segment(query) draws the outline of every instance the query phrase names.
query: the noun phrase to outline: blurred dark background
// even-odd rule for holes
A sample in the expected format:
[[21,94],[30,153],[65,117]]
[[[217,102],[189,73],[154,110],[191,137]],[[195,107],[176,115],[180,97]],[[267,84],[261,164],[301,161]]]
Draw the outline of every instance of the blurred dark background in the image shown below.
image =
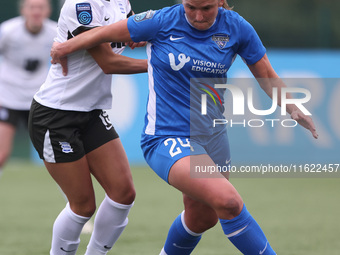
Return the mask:
[[[266,47],[277,48],[303,48],[336,49],[340,48],[340,11],[340,0],[259,0],[255,1],[247,0],[228,0],[229,5],[234,6],[234,10],[241,14],[247,20],[253,25],[260,36]],[[155,10],[166,6],[170,6],[176,3],[176,0],[130,0],[133,9],[136,13],[151,9]],[[17,2],[1,0],[0,5],[0,22],[18,15]],[[57,20],[63,0],[52,0],[53,8],[53,12],[52,19]]]

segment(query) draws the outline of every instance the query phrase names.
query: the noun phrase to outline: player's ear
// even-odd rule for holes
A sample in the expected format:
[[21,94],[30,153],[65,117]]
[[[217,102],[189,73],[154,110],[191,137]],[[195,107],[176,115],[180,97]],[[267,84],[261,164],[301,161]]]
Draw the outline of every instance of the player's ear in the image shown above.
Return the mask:
[[224,3],[225,0],[218,0],[218,5],[219,7],[223,7]]

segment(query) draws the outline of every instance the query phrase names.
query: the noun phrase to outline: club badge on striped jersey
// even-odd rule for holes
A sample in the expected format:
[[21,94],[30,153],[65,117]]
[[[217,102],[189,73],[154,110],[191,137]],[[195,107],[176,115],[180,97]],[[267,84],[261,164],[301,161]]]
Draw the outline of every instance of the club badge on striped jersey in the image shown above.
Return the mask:
[[93,18],[92,13],[92,11],[90,3],[78,3],[80,4],[76,4],[76,10],[78,22],[83,25],[87,25],[91,23]]
[[126,9],[125,11],[124,5],[121,0],[118,0],[118,4],[121,12],[122,14],[126,14]]
[[220,49],[226,48],[225,47],[229,41],[229,36],[226,34],[217,34],[212,36],[212,40],[217,44]]
[[106,111],[102,111],[99,116],[102,121],[102,122],[107,130],[111,130],[109,129],[113,128],[113,126],[109,118],[109,116],[107,112]]
[[70,144],[71,143],[65,142],[59,142],[59,144],[61,147],[63,153],[68,153],[66,154],[70,153],[73,153],[73,149]]

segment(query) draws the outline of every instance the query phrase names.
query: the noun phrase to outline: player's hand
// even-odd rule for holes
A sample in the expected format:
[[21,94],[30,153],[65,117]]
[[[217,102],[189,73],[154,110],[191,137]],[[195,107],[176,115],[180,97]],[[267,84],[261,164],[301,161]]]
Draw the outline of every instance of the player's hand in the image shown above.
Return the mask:
[[127,42],[126,45],[127,45],[132,49],[139,47],[143,47],[148,43],[146,42],[141,42],[137,43],[132,41],[131,42]]
[[314,123],[311,117],[304,114],[299,110],[294,110],[291,114],[291,118],[296,121],[302,126],[310,131],[315,139],[319,138],[318,137]]
[[54,42],[51,49],[50,56],[52,57],[51,62],[51,64],[61,64],[62,68],[63,75],[66,76],[68,72],[67,61],[67,56],[61,57],[60,58],[60,54],[58,50],[58,45],[61,43],[55,42]]

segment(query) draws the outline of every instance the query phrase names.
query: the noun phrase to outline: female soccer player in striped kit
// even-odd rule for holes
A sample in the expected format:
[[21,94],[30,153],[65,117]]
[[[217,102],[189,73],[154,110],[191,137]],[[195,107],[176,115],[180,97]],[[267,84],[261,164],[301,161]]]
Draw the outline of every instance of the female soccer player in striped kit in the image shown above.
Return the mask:
[[[128,223],[128,214],[133,204],[135,196],[135,191],[127,158],[121,142],[107,114],[103,109],[110,109],[112,105],[111,84],[112,77],[108,73],[119,73],[123,74],[147,72],[147,61],[134,59],[119,55],[124,50],[124,44],[114,40],[112,44],[106,43],[93,48],[87,51],[81,51],[68,56],[68,75],[64,76],[61,66],[53,65],[50,70],[44,83],[34,97],[29,118],[29,128],[31,139],[50,174],[65,194],[69,202],[54,222],[50,255],[76,254],[80,242],[79,237],[84,224],[89,220],[96,210],[96,204],[94,190],[91,178],[91,174],[96,178],[105,191],[106,195],[97,212],[94,222],[94,229],[85,255],[102,255],[107,253],[112,247]],[[128,0],[107,1],[97,0],[66,0],[60,14],[57,33],[56,42],[63,42],[95,27],[111,24],[127,17],[132,14],[131,6]],[[105,66],[104,71],[99,66]]]
[[[278,78],[267,57],[266,50],[252,26],[235,12],[230,10],[224,0],[183,0],[181,4],[155,11],[147,11],[115,24],[93,30],[56,47],[52,51],[53,61],[58,62],[60,57],[81,49],[89,48],[105,41],[118,40],[148,41],[147,50],[149,65],[149,97],[141,143],[145,158],[150,167],[165,181],[183,193],[184,210],[175,220],[171,227],[161,254],[174,255],[190,254],[200,240],[202,233],[212,227],[219,221],[226,236],[244,254],[253,255],[257,254],[268,255],[276,254],[260,227],[248,211],[239,194],[227,178],[193,178],[190,173],[191,166],[228,166],[230,162],[229,144],[225,126],[213,127],[211,119],[223,119],[223,106],[215,106],[212,100],[207,102],[208,113],[204,118],[200,115],[200,101],[189,97],[197,95],[202,85],[201,80],[226,79],[226,73],[237,54],[242,57],[255,77],[262,78],[261,87],[270,95],[273,86],[280,88],[286,86],[282,83],[272,83],[270,78]],[[312,135],[317,139],[317,134],[312,119],[304,114],[294,105],[290,105],[286,111],[303,126],[311,131]],[[224,90],[216,88],[216,93],[223,99]]]
[[46,77],[49,67],[50,56],[49,52],[56,34],[57,23],[47,18],[51,15],[51,6],[49,0],[20,0],[19,3],[21,16],[13,18],[4,22],[0,26],[0,55],[2,59],[0,63],[0,162],[0,176],[2,173],[2,169],[11,153],[14,136],[17,128],[22,124],[27,127],[29,111],[33,96],[39,88]]

